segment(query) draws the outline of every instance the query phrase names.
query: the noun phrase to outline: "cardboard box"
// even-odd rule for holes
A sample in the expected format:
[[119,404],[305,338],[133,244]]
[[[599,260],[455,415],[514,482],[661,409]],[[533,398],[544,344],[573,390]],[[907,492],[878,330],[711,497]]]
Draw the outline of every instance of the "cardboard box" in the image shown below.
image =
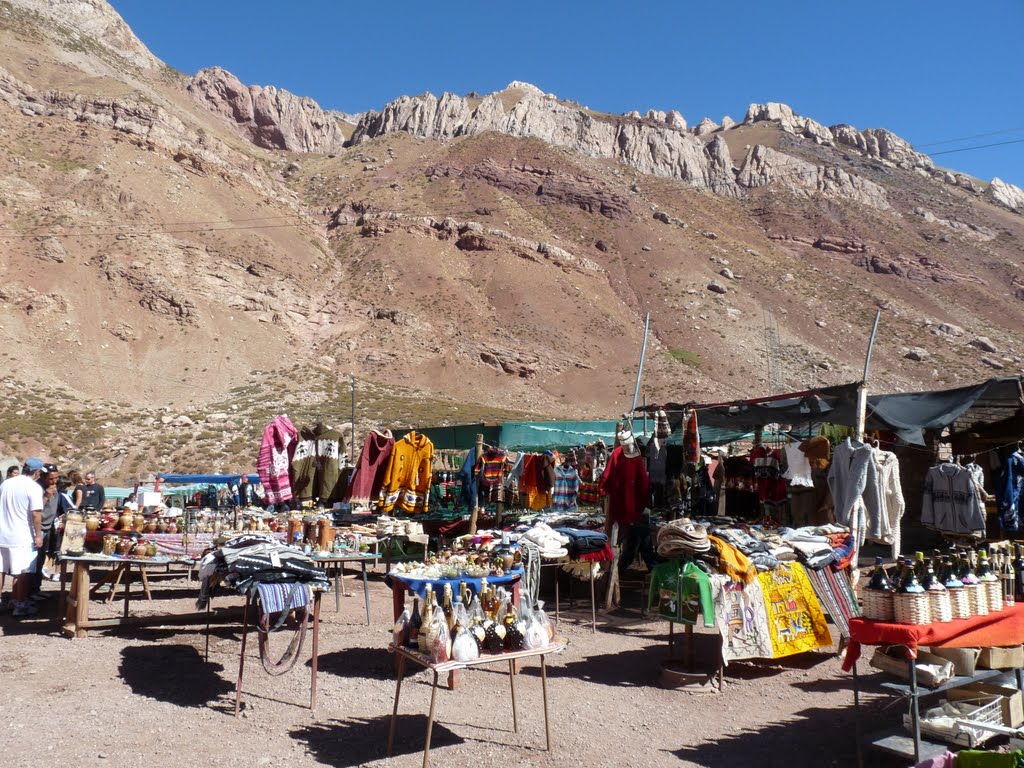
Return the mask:
[[[919,649],[917,660],[917,677],[918,685],[925,687],[937,687],[953,676],[954,670],[952,662]],[[906,657],[906,649],[901,646],[894,647],[877,647],[870,661],[870,666],[893,675],[904,681],[909,681],[910,674]],[[933,675],[919,665],[924,664],[938,666],[938,673]]]
[[1024,667],[1024,646],[1018,645],[1007,647],[990,647],[982,649],[977,663],[978,667],[989,669],[1013,669]]
[[1016,728],[1024,724],[1024,697],[1020,691],[1011,686],[987,682],[977,682],[955,689],[951,689],[947,692],[949,700],[958,700],[974,698],[979,696],[996,695],[1000,697],[1004,726]]
[[975,674],[977,663],[981,650],[980,648],[940,648],[934,647],[929,649],[932,654],[948,660],[953,663],[955,676],[972,676]]

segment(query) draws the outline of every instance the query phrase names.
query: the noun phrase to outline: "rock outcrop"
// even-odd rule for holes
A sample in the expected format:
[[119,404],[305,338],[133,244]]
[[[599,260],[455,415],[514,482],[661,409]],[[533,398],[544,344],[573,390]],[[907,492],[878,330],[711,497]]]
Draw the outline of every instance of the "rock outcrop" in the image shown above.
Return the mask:
[[356,144],[393,132],[402,131],[424,138],[438,139],[477,135],[494,131],[513,136],[535,138],[556,146],[569,148],[591,157],[616,159],[644,173],[678,179],[704,189],[712,189],[720,194],[735,194],[737,189],[731,172],[724,175],[701,141],[675,128],[644,121],[597,117],[584,109],[564,104],[539,91],[517,84],[518,100],[508,109],[501,97],[510,90],[485,96],[475,107],[466,99],[450,93],[437,97],[431,94],[414,97],[403,97],[389,104],[380,112],[367,112],[356,128],[351,141]]
[[798,195],[807,196],[816,193],[829,197],[847,199],[881,210],[891,210],[885,190],[877,184],[836,167],[820,166],[761,145],[755,145],[748,150],[737,175],[737,181],[743,187],[748,189],[776,184]]
[[314,101],[271,86],[244,86],[234,75],[218,66],[201,70],[187,82],[187,91],[202,105],[238,128],[242,134],[258,146],[269,149],[280,149],[298,152],[335,153],[343,149],[346,141],[341,120],[335,115],[324,110]]
[[54,40],[72,51],[82,47],[82,37],[93,40],[105,49],[137,67],[144,69],[156,69],[162,64],[135,35],[115,10],[104,0],[9,0],[5,4],[43,17],[48,23],[37,26],[47,29]]
[[985,191],[984,196],[991,201],[1019,213],[1024,213],[1024,190],[1012,184],[1007,183],[998,178],[993,178],[987,189]]
[[788,105],[775,102],[769,102],[765,104],[751,104],[742,123],[748,125],[758,122],[767,121],[777,122],[784,131],[811,139],[820,144],[831,145],[835,142],[831,131],[823,125],[809,118],[796,115]]

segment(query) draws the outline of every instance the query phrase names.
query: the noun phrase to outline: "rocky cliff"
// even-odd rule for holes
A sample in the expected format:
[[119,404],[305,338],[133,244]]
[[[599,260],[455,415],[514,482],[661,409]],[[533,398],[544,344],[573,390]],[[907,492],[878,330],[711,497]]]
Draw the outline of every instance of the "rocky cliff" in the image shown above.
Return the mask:
[[342,120],[335,114],[322,110],[315,101],[273,87],[245,86],[232,74],[217,66],[201,70],[187,81],[187,91],[203,105],[232,124],[255,145],[263,148],[328,154],[340,151],[347,144]]

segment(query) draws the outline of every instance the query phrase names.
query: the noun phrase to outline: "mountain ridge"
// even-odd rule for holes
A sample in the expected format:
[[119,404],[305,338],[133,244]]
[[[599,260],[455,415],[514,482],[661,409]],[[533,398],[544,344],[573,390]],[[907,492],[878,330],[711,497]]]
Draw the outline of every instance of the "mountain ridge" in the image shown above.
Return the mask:
[[[943,169],[888,130],[824,126],[778,103],[751,104],[741,122],[703,120],[691,129],[678,111],[602,115],[518,81],[491,95],[401,97],[376,112],[346,116],[272,86],[246,86],[217,66],[188,77],[154,59],[105,1],[0,0],[0,235],[9,257],[0,267],[0,350],[11,373],[2,383],[17,404],[4,418],[0,452],[30,449],[92,462],[123,478],[165,462],[195,470],[245,459],[269,413],[348,412],[346,383],[353,375],[370,395],[356,427],[393,426],[394,412],[419,425],[499,414],[555,418],[617,416],[631,401],[645,314],[653,316],[643,387],[649,402],[751,396],[858,379],[873,313],[883,307],[872,388],[891,391],[943,387],[1024,369],[1024,192],[996,180],[986,183]],[[36,392],[76,427],[72,436],[34,415]],[[91,414],[96,406],[116,415],[108,428]]]

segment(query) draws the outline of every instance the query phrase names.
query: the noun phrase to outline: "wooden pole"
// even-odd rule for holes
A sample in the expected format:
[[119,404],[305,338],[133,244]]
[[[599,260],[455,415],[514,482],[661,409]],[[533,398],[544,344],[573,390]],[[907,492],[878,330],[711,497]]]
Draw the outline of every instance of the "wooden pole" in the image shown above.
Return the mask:
[[[863,376],[858,392],[857,419],[855,437],[858,442],[863,441],[866,426],[867,386],[869,376],[871,357],[882,310],[878,308],[866,354]],[[852,567],[850,571],[852,585],[856,586],[859,579],[859,565],[861,522],[858,515],[851,520],[851,526],[853,537],[853,548]]]
[[[470,533],[474,535],[477,531],[478,511],[478,493],[475,493],[471,501]],[[475,460],[480,461],[483,450],[483,434],[477,433],[475,443]],[[472,471],[475,472],[475,463]]]

